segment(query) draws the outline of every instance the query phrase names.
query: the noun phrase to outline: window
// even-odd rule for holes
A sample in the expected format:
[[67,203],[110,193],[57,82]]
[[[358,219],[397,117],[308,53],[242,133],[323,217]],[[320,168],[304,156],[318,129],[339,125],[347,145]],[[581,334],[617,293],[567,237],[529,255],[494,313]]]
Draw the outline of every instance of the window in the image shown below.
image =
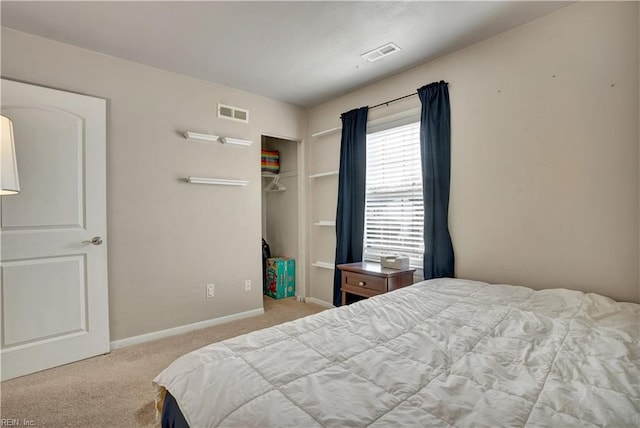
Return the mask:
[[379,262],[381,255],[396,255],[409,256],[411,267],[422,268],[424,248],[423,237],[424,216],[419,135],[420,123],[418,122],[367,134],[367,163],[364,248],[363,260]]

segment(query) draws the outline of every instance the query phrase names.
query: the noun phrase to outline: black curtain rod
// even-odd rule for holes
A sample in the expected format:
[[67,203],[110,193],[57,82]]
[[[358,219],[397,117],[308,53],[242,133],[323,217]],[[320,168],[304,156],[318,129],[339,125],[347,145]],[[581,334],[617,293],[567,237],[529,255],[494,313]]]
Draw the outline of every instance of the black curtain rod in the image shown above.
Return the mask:
[[408,98],[417,95],[417,92],[410,94],[397,98],[369,107],[370,110],[375,108],[383,106],[387,106],[391,103]]

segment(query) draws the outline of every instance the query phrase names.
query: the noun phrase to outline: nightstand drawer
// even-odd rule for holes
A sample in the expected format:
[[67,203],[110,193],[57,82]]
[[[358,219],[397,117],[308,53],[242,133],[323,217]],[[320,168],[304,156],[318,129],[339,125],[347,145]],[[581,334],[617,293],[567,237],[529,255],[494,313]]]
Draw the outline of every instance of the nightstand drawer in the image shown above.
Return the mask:
[[365,262],[354,262],[356,263],[338,264],[337,268],[341,270],[341,283],[342,305],[347,304],[347,295],[353,295],[367,298],[375,296],[413,284],[413,274],[416,269],[397,269],[383,268],[379,263]]
[[343,283],[347,285],[358,287],[366,288],[372,290],[378,291],[383,293],[387,291],[387,282],[385,278],[378,277],[358,274],[346,271],[348,272],[343,272]]

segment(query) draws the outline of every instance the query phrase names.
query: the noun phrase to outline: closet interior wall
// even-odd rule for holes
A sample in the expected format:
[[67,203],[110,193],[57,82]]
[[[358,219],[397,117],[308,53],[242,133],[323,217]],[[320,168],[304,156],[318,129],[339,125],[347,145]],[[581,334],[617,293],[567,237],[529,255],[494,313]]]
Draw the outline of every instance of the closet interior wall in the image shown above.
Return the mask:
[[266,191],[273,180],[271,177],[262,177],[262,228],[263,238],[269,243],[272,256],[292,258],[298,260],[298,195],[297,158],[298,142],[266,136],[262,136],[262,150],[277,150],[280,154],[280,166],[279,183],[286,189],[281,191]]

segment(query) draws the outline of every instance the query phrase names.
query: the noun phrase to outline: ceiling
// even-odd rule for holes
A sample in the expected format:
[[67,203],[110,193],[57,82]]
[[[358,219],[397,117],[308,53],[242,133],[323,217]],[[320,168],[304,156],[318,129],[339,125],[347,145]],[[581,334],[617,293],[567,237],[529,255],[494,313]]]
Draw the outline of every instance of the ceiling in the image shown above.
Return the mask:
[[[101,53],[239,89],[305,107],[312,107],[351,91],[469,45],[567,6],[573,2],[509,1],[430,2],[426,1],[393,2],[383,1],[287,1],[283,2],[157,1],[43,2],[2,0],[0,4],[2,25]],[[395,42],[402,50],[369,64],[360,55],[388,42]]]

